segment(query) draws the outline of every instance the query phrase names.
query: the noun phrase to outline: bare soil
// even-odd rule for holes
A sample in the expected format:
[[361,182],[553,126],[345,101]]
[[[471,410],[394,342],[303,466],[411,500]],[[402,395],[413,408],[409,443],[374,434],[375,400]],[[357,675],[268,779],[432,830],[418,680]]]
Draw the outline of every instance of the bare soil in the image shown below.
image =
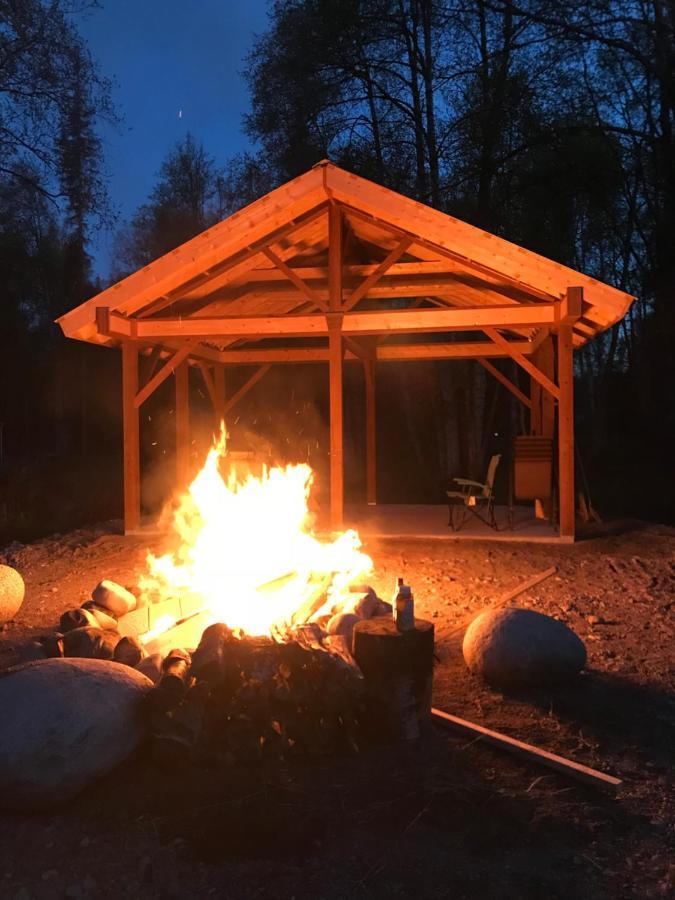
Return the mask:
[[[56,813],[35,815],[6,814],[0,818],[0,898],[112,897],[351,898],[388,897],[574,898],[675,897],[675,805],[673,801],[675,732],[675,530],[657,526],[636,526],[564,546],[454,542],[368,542],[377,569],[371,584],[387,599],[397,575],[404,574],[415,590],[418,614],[436,625],[435,706],[621,777],[626,784],[619,796],[609,796],[450,732],[438,731],[419,744],[371,749],[349,758],[305,760],[271,773],[252,767],[213,772],[194,768],[178,773],[158,770],[145,751]],[[567,688],[506,694],[489,688],[468,675],[462,659],[460,624],[528,577],[554,564],[558,574],[519,598],[516,603],[561,618],[583,638],[588,651],[588,670]],[[54,628],[62,611],[87,599],[94,584],[104,576],[132,585],[143,566],[148,541],[119,537],[110,525],[5,548],[0,560],[15,566],[25,578],[28,594],[19,615],[0,632],[0,668],[18,661],[30,640]]]

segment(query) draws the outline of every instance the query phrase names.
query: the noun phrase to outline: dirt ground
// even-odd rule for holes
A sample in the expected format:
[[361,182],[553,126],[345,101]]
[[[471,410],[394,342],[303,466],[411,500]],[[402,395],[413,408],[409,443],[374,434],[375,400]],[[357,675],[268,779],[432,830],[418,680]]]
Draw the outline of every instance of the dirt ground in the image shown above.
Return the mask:
[[[434,705],[616,775],[626,782],[619,796],[609,796],[450,732],[437,731],[423,743],[369,750],[352,758],[310,760],[264,776],[254,768],[172,773],[157,769],[144,752],[57,812],[38,815],[5,815],[0,818],[0,898],[112,897],[335,898],[387,897],[574,898],[675,897],[675,805],[673,801],[675,730],[675,528],[634,526],[565,546],[456,542],[368,542],[376,572],[370,583],[387,599],[399,573],[414,587],[418,614],[435,622],[437,654]],[[487,688],[468,675],[461,656],[461,636],[452,629],[518,583],[554,564],[558,573],[516,601],[569,623],[586,643],[589,667],[576,683],[560,690],[507,694]],[[18,568],[27,583],[27,597],[17,618],[0,632],[0,669],[17,661],[29,640],[54,628],[60,612],[87,599],[94,584],[105,576],[130,585],[143,566],[147,541],[119,537],[110,525],[0,550],[0,560]]]

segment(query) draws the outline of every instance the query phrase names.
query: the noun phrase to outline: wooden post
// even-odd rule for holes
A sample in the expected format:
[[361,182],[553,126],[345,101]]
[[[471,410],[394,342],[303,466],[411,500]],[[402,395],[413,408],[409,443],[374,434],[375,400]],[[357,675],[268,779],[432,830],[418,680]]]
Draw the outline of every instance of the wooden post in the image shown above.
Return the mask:
[[[548,391],[543,390],[541,386],[535,379],[531,378],[530,383],[531,412],[530,427],[530,433],[535,436],[553,438],[555,422],[555,401]],[[548,335],[542,342],[533,356],[533,360],[536,366],[550,379],[554,379],[554,348],[552,336]],[[535,514],[537,518],[552,520],[553,506],[552,498],[535,499]]]
[[224,411],[226,399],[225,368],[223,365],[214,365],[214,382],[217,405],[215,412],[216,420],[216,431],[219,436],[221,423],[224,419]]
[[558,407],[558,463],[560,536],[574,539],[575,531],[574,445],[573,359],[572,325],[560,323],[558,334],[558,381],[560,392]]
[[375,359],[370,359],[363,360],[365,385],[366,441],[366,498],[368,505],[376,505],[376,403],[375,380]]
[[343,345],[341,332],[343,315],[342,310],[342,225],[340,208],[333,202],[329,207],[329,310],[327,314],[329,353],[330,443],[330,509],[331,529],[340,531],[343,527],[344,511],[343,427]]
[[138,389],[138,345],[132,342],[123,342],[122,347],[123,453],[124,533],[136,532],[140,526],[140,447],[139,412],[134,402]]
[[187,361],[183,361],[175,370],[175,416],[176,438],[176,470],[177,486],[181,489],[186,488],[189,477],[189,370]]

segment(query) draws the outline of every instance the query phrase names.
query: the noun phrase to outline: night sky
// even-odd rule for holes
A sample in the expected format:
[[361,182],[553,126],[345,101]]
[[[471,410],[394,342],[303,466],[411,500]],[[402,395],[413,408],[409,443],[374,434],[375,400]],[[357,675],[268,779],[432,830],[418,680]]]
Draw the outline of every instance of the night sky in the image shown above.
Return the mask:
[[[118,224],[130,217],[152,189],[158,169],[168,150],[189,131],[219,163],[250,145],[242,130],[242,115],[248,108],[247,88],[239,72],[255,34],[263,32],[266,21],[266,0],[246,0],[242,3],[219,0],[102,0],[102,8],[82,14],[76,22],[103,74],[115,82],[113,97],[123,123],[117,128],[106,127],[102,132],[111,203],[119,216]],[[91,249],[96,273],[106,280],[109,275],[112,233],[100,233]]]

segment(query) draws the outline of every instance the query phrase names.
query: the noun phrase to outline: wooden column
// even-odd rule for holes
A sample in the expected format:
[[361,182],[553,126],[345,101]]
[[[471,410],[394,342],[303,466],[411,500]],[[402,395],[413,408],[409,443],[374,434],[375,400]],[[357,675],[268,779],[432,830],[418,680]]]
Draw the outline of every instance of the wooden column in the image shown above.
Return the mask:
[[140,528],[140,451],[139,412],[134,402],[138,389],[138,346],[132,342],[123,342],[122,347],[122,389],[123,423],[123,461],[124,527],[125,534],[136,531]]
[[363,360],[365,384],[366,442],[366,498],[369,505],[376,505],[376,404],[375,381],[375,359],[370,359]]
[[[554,399],[548,391],[543,389],[535,379],[531,378],[530,383],[531,413],[530,429],[531,435],[553,438],[555,430],[555,411],[556,407]],[[549,334],[542,342],[533,356],[533,361],[539,370],[551,380],[555,380],[555,354],[553,337]],[[535,500],[535,514],[537,518],[552,520],[553,514],[553,501],[551,497]]]
[[328,274],[329,290],[329,310],[327,314],[329,354],[330,443],[330,517],[332,530],[339,530],[343,529],[344,507],[343,429],[343,346],[341,330],[342,322],[342,227],[340,208],[332,202],[329,207],[329,270]]
[[214,383],[217,405],[215,412],[216,420],[216,428],[219,435],[221,421],[224,421],[224,411],[226,399],[225,372],[225,367],[222,365],[214,365]]
[[560,393],[558,408],[558,464],[560,533],[561,537],[574,538],[575,530],[574,443],[573,356],[572,325],[560,323],[558,334],[558,382]]
[[176,470],[177,486],[181,489],[186,488],[189,477],[189,370],[187,361],[183,361],[175,370],[174,374],[175,380],[175,416],[176,438]]

